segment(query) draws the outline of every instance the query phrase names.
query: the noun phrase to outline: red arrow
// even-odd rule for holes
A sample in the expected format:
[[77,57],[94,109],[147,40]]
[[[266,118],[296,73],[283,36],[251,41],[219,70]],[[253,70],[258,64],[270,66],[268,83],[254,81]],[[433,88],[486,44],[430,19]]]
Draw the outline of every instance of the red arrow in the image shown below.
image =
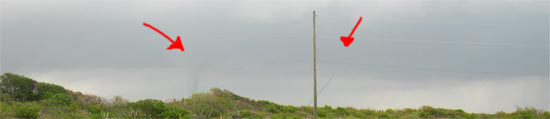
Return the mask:
[[345,47],[347,47],[353,42],[354,38],[352,36],[358,26],[362,20],[362,17],[360,17],[359,21],[357,23],[351,33],[348,37],[344,36],[340,36],[342,37],[340,38],[343,43]]
[[183,52],[184,51],[184,47],[183,47],[180,39],[180,35],[179,37],[178,35],[176,41],[173,41],[172,39],[162,32],[154,27],[146,23],[143,23],[143,25],[152,29],[156,31],[162,35],[166,38],[171,42],[173,43],[167,48],[168,50],[175,49],[179,49]]

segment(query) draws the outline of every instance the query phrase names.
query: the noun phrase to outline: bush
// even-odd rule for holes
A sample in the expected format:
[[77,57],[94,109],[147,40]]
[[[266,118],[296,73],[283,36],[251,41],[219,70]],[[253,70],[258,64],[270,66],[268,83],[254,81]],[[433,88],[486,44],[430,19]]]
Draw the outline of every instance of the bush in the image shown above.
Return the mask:
[[267,101],[263,100],[260,100],[256,102],[263,106],[265,111],[272,113],[277,113],[281,112],[281,111],[283,107],[283,106]]
[[266,110],[267,111],[273,113],[279,113],[280,111],[279,106],[277,105],[271,104],[266,105],[264,106]]
[[31,119],[31,118],[33,119],[38,118],[40,109],[38,106],[34,105],[33,105],[28,104],[24,105],[17,107],[16,112],[16,117],[19,118],[24,118]]
[[38,100],[45,99],[47,99],[52,96],[59,93],[66,94],[66,91],[62,86],[46,83],[41,82],[37,84],[36,89],[37,93],[36,95]]
[[163,102],[159,100],[149,99],[144,99],[146,100],[141,100],[134,103],[133,102],[133,107],[134,107],[144,113],[149,114],[153,117],[156,117],[166,110],[166,107]]
[[[539,112],[540,111],[536,109],[531,107],[527,107],[523,108],[517,107],[517,109],[514,113],[518,114],[518,117],[516,118],[529,119],[537,118],[537,117],[536,117]],[[541,117],[538,117],[538,119],[539,118]]]
[[300,119],[303,118],[295,115],[281,114],[273,114],[269,116],[271,117],[269,118],[274,119]]
[[225,115],[235,112],[235,113],[238,111],[236,105],[230,100],[226,98],[216,96],[212,94],[206,93],[196,93],[198,94],[193,94],[192,97],[186,100],[186,103],[190,104],[191,109],[193,113],[199,115],[203,115],[207,118]]
[[48,102],[46,103],[52,106],[68,106],[72,104],[74,104],[74,100],[73,97],[70,96],[66,94],[61,93],[55,94],[48,98],[46,102]]
[[210,89],[211,94],[212,94],[218,97],[222,97],[234,100],[242,100],[246,99],[242,97],[231,92],[227,90],[223,90],[218,88],[214,88]]
[[188,112],[183,109],[183,108],[175,106],[167,105],[166,108],[166,110],[158,115],[158,117],[164,118],[168,118],[172,119],[177,118],[189,118],[190,114],[189,116]]
[[13,100],[12,99],[9,95],[5,94],[1,91],[0,92],[0,102],[5,102]]
[[148,115],[154,118],[185,118],[189,116],[187,111],[186,111],[181,107],[177,107],[179,106],[165,104],[165,103],[159,100],[149,99],[144,99],[146,100],[141,100],[136,102],[132,104],[134,108],[135,108]]
[[288,113],[292,113],[297,112],[297,108],[293,106],[283,106],[282,111],[283,112]]
[[349,115],[348,109],[347,111],[346,109],[341,107],[337,107],[336,109],[336,113],[340,116],[344,116]]
[[0,81],[1,79],[0,86],[0,91],[4,93],[18,101],[31,101],[36,100],[35,87],[35,86],[37,82],[29,78],[15,74],[9,73],[5,73],[4,75],[0,76]]
[[95,119],[99,119],[104,118],[102,114],[104,110],[104,108],[100,106],[96,105],[95,105],[88,107],[87,111],[91,114],[90,117],[91,118]]
[[356,110],[352,112],[351,111],[351,115],[354,117],[359,118],[367,118],[367,114],[366,113],[362,113],[362,111],[360,110]]
[[104,109],[100,106],[95,105],[93,106],[88,107],[88,112],[90,112],[92,114],[100,114],[103,110]]
[[239,113],[239,117],[235,117],[238,118],[249,118],[253,119],[262,118],[260,115],[255,112],[248,110],[240,110]]
[[325,118],[329,117],[329,118],[333,116],[330,114],[330,111],[332,110],[325,108],[318,108],[318,110],[317,115],[321,118]]
[[68,119],[81,119],[86,118],[86,115],[85,115],[78,113],[66,113],[68,114],[64,114],[63,117],[63,118]]
[[61,93],[66,94],[66,90],[62,87],[58,85],[50,84],[49,83],[37,82],[29,78],[15,74],[9,73],[5,73],[4,75],[0,76],[0,92],[4,93],[4,95],[7,95],[18,101],[34,101],[38,100],[47,99],[52,96],[56,94]]

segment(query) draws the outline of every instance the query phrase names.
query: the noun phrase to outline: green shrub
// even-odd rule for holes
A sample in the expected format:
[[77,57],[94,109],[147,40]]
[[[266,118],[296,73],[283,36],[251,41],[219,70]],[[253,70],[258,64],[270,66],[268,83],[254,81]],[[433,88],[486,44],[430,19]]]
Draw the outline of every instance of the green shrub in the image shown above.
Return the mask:
[[19,118],[24,118],[31,119],[31,118],[33,119],[38,118],[40,109],[38,106],[29,104],[27,104],[17,107],[16,112],[16,117]]
[[213,88],[211,89],[210,90],[211,94],[212,94],[218,97],[222,97],[234,100],[241,100],[246,99],[229,91],[224,89],[223,90],[218,88]]
[[17,108],[17,106],[12,103],[8,102],[4,102],[0,101],[0,119],[9,118],[13,118],[15,116],[15,112]]
[[340,116],[345,116],[350,114],[348,110],[344,108],[340,107],[337,107],[336,109],[336,113]]
[[37,93],[36,95],[38,99],[39,100],[43,99],[47,99],[54,95],[59,93],[66,94],[66,91],[62,86],[46,83],[41,82],[37,84],[36,89]]
[[417,115],[418,117],[425,118],[429,118],[431,116],[430,113],[426,112],[418,112]]
[[293,106],[283,106],[282,108],[282,112],[287,113],[293,113],[297,111],[297,108]]
[[248,110],[240,110],[239,113],[240,116],[236,118],[249,118],[251,119],[262,118],[260,115],[252,111]]
[[93,106],[88,107],[88,111],[91,115],[90,114],[90,118],[95,119],[102,119],[106,118],[104,116],[104,114],[107,114],[103,111],[106,110],[101,106],[95,105],[91,105]]
[[531,107],[527,107],[523,108],[517,107],[517,108],[516,112],[513,112],[518,114],[518,117],[516,118],[527,119],[531,119],[536,118],[538,111],[537,109]]
[[92,119],[104,119],[105,117],[101,114],[91,114],[90,117]]
[[331,111],[325,108],[319,108],[317,113],[318,117],[324,118],[331,117],[330,112]]
[[392,113],[384,112],[380,112],[380,115],[379,113],[378,118],[385,119],[391,119],[395,118],[394,115],[390,114]]
[[66,94],[60,93],[57,94],[55,94],[50,97],[46,100],[47,104],[51,105],[52,106],[68,106],[75,103],[74,98]]
[[[193,94],[192,97],[179,101],[175,100],[169,103],[165,103],[159,100],[149,99],[129,103],[128,101],[120,97],[115,97],[112,101],[111,105],[103,102],[101,98],[67,90],[60,86],[46,83],[38,82],[20,75],[6,73],[0,76],[0,119],[9,118],[89,118],[95,119],[110,118],[167,118],[171,119],[176,118],[190,118],[192,114],[194,118],[278,118],[288,119],[297,118],[312,118],[313,108],[310,106],[300,106],[302,107],[280,105],[272,102],[262,100],[256,101],[237,95],[229,91],[220,89],[212,89],[210,93],[205,93]],[[318,108],[318,117],[330,119],[335,118],[382,118],[386,119],[399,118],[411,119],[424,118],[464,118],[468,119],[479,118],[528,119],[534,118],[537,119],[541,118],[550,119],[550,112],[529,107],[523,108],[518,107],[516,111],[511,113],[499,112],[495,114],[473,113],[468,113],[461,109],[451,109],[435,108],[428,106],[423,106],[417,109],[408,108],[402,109],[392,109],[380,110],[347,108],[326,106]]]
[[0,76],[0,81],[1,79],[0,86],[0,91],[4,93],[18,101],[31,101],[36,100],[35,86],[37,82],[29,78],[15,74],[9,73],[5,73],[4,75]]
[[278,114],[274,114],[270,115],[270,118],[273,119],[299,119],[304,118],[299,116],[286,114],[280,113]]
[[366,113],[362,113],[362,111],[360,110],[355,110],[351,112],[351,114],[353,117],[360,118],[367,118],[367,114]]
[[78,113],[67,113],[63,115],[63,118],[68,119],[81,119],[86,118],[86,115]]
[[189,116],[188,112],[183,109],[183,108],[175,106],[169,105],[167,105],[166,108],[166,110],[158,115],[158,117],[164,118],[168,118],[172,119],[177,118],[189,118],[190,114]]
[[141,100],[136,102],[132,104],[134,108],[138,109],[139,110],[147,115],[149,115],[154,118],[185,118],[189,116],[188,112],[186,111],[181,107],[180,107],[173,105],[166,104],[163,102],[159,100],[149,99],[144,99],[146,100]]
[[103,112],[103,108],[100,106],[95,105],[88,107],[88,112],[90,112],[92,114],[101,114],[99,113]]
[[207,118],[215,117],[229,114],[238,112],[236,105],[227,98],[219,97],[215,95],[207,93],[198,93],[192,95],[191,98],[187,99],[185,103],[190,104],[190,110],[192,110],[194,114],[200,115],[204,115]]
[[267,101],[263,100],[260,100],[256,102],[265,108],[262,110],[264,110],[271,113],[278,113],[282,111],[283,106]]
[[150,99],[146,99],[144,100],[140,100],[132,104],[133,106],[134,107],[142,112],[150,115],[153,117],[155,117],[162,113],[162,112],[166,111],[166,107],[164,103],[165,102],[159,101],[161,100]]
[[274,104],[269,104],[264,106],[266,110],[267,111],[273,113],[279,113],[280,111],[279,106]]
[[0,92],[0,102],[4,102],[11,101],[13,100],[10,96],[6,94],[1,91]]

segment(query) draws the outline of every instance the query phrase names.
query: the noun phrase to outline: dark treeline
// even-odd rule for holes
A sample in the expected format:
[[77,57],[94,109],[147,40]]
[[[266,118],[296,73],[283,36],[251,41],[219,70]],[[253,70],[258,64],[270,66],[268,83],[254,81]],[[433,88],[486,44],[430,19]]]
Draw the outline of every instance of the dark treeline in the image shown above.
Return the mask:
[[[145,99],[134,102],[130,102],[121,97],[115,97],[108,100],[97,96],[84,94],[68,90],[61,86],[42,82],[38,82],[29,78],[19,75],[10,73],[6,73],[0,76],[0,119],[11,118],[297,118],[311,118],[313,110],[312,106],[298,106],[282,105],[263,100],[254,100],[237,95],[229,91],[216,88],[211,89],[209,93],[197,93],[188,98],[176,99],[169,101],[164,101],[153,99]],[[475,113],[467,113],[460,109],[451,109],[435,108],[428,106],[423,106],[419,108],[391,109],[382,110],[366,109],[359,109],[348,107],[339,107],[323,106],[318,109],[319,117],[328,119],[339,118],[382,118],[386,119],[402,118],[406,119],[415,118],[487,118],[518,119],[543,118],[550,119],[550,112],[541,111],[534,108],[522,107],[518,107],[516,111],[511,113],[497,112],[493,114]]]

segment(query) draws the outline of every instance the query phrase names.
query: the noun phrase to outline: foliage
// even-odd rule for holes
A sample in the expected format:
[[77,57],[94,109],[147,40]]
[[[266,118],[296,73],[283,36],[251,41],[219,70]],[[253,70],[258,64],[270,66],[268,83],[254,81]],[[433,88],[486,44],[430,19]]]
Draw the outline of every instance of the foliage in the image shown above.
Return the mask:
[[236,104],[232,103],[230,99],[222,97],[219,97],[213,94],[209,93],[198,93],[192,95],[191,98],[185,100],[190,106],[190,107],[194,114],[202,115],[207,118],[219,116],[227,115],[235,111],[236,111]]
[[147,116],[149,116],[153,118],[182,118],[186,116],[188,114],[183,108],[175,106],[165,104],[165,103],[159,100],[149,99],[144,99],[146,100],[141,100],[134,103],[132,103],[133,107],[134,107],[142,112],[146,114],[151,114]]
[[250,110],[240,110],[239,112],[239,116],[237,117],[244,118],[261,118],[261,115],[256,112],[254,112]]
[[34,100],[35,98],[35,86],[37,82],[29,78],[20,75],[9,73],[5,73],[4,75],[0,76],[0,81],[1,79],[0,86],[0,91],[4,93],[18,101],[27,101]]
[[[70,91],[60,86],[53,84],[38,82],[17,74],[6,73],[0,76],[0,118],[91,118],[95,119],[114,118],[168,118],[172,119],[179,118],[230,118],[253,119],[263,118],[284,119],[291,119],[312,118],[313,108],[310,106],[299,106],[281,105],[276,103],[264,100],[254,100],[237,95],[227,90],[213,88],[209,92],[193,94],[191,97],[179,100],[164,101],[152,99],[139,100],[135,102],[131,102],[119,96],[117,96],[110,100],[106,100],[100,97]],[[424,106],[417,108],[393,109],[380,110],[370,109],[357,109],[349,107],[332,107],[327,105],[318,108],[318,116],[323,119],[344,118],[372,118],[395,119],[441,118],[447,118],[451,119],[458,118],[462,119],[485,118],[520,119],[550,119],[550,112],[540,110],[530,107],[518,107],[515,112],[496,112],[495,114],[473,113],[468,113],[460,109],[450,109],[436,108],[429,106]]]
[[5,102],[13,100],[12,97],[6,94],[1,91],[0,92],[0,102]]
[[74,101],[73,97],[70,96],[66,94],[60,93],[56,94],[55,94],[50,97],[45,101],[52,106],[68,106],[74,103]]
[[134,103],[133,104],[134,107],[147,114],[151,114],[151,116],[156,117],[161,113],[165,111],[166,108],[163,102],[159,100],[149,99],[145,99],[147,100],[141,100]]
[[35,105],[26,104],[24,105],[18,106],[16,109],[16,117],[19,118],[27,118],[27,119],[31,118],[35,119],[33,118],[38,118],[40,109],[39,107]]
[[157,116],[163,118],[189,118],[190,116],[188,112],[187,111],[186,112],[184,108],[172,105],[166,105],[166,109],[161,113]]
[[39,82],[36,87],[36,91],[37,91],[36,97],[39,99],[47,99],[54,95],[59,94],[65,94],[66,92],[66,90],[61,86],[47,83]]
[[5,73],[4,75],[0,76],[0,92],[1,92],[13,98],[18,101],[33,101],[37,100],[46,99],[53,95],[60,93],[66,93],[66,90],[62,87],[58,85],[50,84],[49,83],[37,82],[29,78],[20,75],[9,73]]

